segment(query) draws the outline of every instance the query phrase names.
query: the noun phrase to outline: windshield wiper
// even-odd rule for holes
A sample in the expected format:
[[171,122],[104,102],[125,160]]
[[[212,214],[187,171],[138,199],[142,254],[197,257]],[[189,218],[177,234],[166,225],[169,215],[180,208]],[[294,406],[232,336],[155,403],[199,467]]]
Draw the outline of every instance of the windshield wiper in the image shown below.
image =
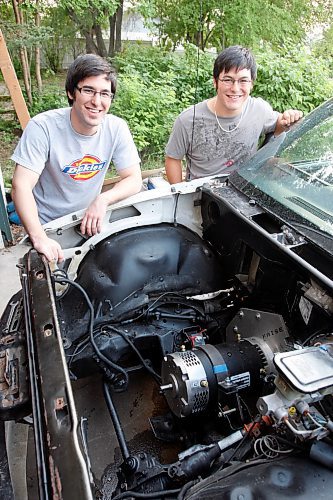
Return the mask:
[[[287,167],[291,169],[300,173],[302,177],[307,179],[311,182],[315,181],[320,183],[325,186],[332,187],[333,185],[331,182],[329,182],[318,176],[319,173],[322,173],[322,169],[328,166],[332,166],[332,176],[333,174],[333,165],[332,161],[326,160],[300,160],[293,162],[280,164],[276,165],[283,170],[283,167]],[[309,164],[316,166],[320,166],[321,168],[315,172],[309,172],[297,166],[302,165],[307,165]]]

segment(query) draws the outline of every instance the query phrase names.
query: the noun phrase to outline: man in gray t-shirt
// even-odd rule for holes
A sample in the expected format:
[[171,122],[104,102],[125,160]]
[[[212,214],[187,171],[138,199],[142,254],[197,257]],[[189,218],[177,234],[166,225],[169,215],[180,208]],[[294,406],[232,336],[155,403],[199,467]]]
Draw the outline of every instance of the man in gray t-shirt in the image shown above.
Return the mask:
[[[109,205],[140,191],[142,184],[139,156],[132,137],[125,121],[108,113],[116,88],[116,78],[113,70],[107,61],[100,57],[92,54],[77,57],[68,70],[66,81],[66,90],[70,107],[48,111],[40,114],[30,120],[12,157],[16,164],[13,180],[12,195],[16,210],[26,230],[35,249],[46,256],[49,261],[63,259],[63,253],[59,244],[46,236],[41,224],[75,211],[86,209],[80,227],[82,234],[92,235],[101,231],[104,216]],[[104,176],[112,160],[121,179],[111,190],[101,193]]]
[[301,118],[302,112],[295,110],[288,110],[281,114],[273,110],[267,102],[260,98],[254,98],[250,95],[256,76],[256,64],[253,56],[249,49],[239,46],[233,46],[224,50],[215,60],[213,74],[216,96],[193,106],[180,114],[175,121],[172,132],[166,147],[166,171],[169,182],[173,183],[182,182],[182,160],[185,156],[187,165],[186,180],[190,179],[231,172],[239,167],[256,152],[260,135],[272,132],[278,135]]

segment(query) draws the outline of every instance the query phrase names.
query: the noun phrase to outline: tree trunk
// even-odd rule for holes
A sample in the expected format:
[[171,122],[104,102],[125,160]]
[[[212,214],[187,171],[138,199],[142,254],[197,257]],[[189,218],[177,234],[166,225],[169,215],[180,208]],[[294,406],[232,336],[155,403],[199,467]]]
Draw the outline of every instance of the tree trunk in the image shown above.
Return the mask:
[[102,34],[101,26],[98,24],[94,24],[93,28],[94,28],[98,50],[98,54],[103,57],[107,57],[107,52],[104,40]]
[[123,0],[120,0],[120,2],[116,12],[116,23],[115,30],[116,34],[115,39],[115,51],[116,53],[121,52],[122,45],[121,42],[121,32],[123,13]]
[[112,58],[115,54],[115,40],[116,20],[116,13],[109,17],[109,43],[108,56]]
[[20,58],[22,67],[23,77],[25,88],[27,95],[28,101],[31,106],[32,103],[32,95],[31,91],[30,78],[29,79],[30,72],[27,61],[27,56],[26,51],[24,47],[20,47]]
[[40,55],[40,47],[37,46],[35,49],[35,73],[38,91],[41,92],[42,92],[43,84],[41,74]]
[[98,52],[98,48],[95,43],[91,31],[87,30],[82,30],[82,33],[85,39],[86,45],[86,53],[90,53],[97,54]]
[[[40,52],[40,47],[36,45],[35,52],[35,73],[38,91],[41,92],[43,84],[42,83],[41,71]],[[37,10],[35,17],[35,21],[36,27],[40,27],[40,15],[38,11]],[[36,6],[38,10],[38,4],[39,4],[38,0],[36,0]]]
[[[80,31],[81,35],[85,38],[86,49],[86,53],[92,53],[97,54],[98,52],[98,48],[95,43],[93,37],[91,30],[92,29],[85,28],[81,28]],[[80,20],[73,9],[71,9],[67,8],[68,15],[76,26],[80,26],[81,24]]]
[[[25,47],[21,46],[19,52],[21,63],[22,69],[25,88],[29,104],[32,104],[31,81],[30,69],[28,59],[27,52]],[[20,25],[24,25],[23,15],[20,8],[20,0],[12,0],[12,4],[15,16],[16,24]]]

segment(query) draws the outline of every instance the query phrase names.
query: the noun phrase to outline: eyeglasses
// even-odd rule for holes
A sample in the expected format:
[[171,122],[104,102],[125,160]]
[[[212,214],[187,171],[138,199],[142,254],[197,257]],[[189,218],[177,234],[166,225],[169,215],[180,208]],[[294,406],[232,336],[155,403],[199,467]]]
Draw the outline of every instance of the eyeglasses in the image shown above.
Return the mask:
[[222,78],[218,78],[220,82],[222,82],[226,87],[230,87],[234,85],[236,83],[238,83],[240,87],[245,87],[253,82],[251,81],[253,80],[246,78],[242,78],[238,79],[238,80],[231,77],[224,77]]
[[112,100],[114,96],[115,95],[111,92],[105,90],[101,91],[97,91],[92,88],[88,87],[81,87],[76,86],[76,89],[83,95],[89,97],[93,97],[97,94],[99,94],[101,99],[104,100]]

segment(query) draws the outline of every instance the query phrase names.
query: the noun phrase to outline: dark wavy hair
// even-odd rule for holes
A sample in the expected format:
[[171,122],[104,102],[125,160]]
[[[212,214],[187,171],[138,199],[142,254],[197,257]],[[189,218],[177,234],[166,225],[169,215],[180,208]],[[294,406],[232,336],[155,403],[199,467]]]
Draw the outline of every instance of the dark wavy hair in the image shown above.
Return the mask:
[[253,55],[250,49],[237,45],[231,46],[222,51],[217,57],[214,64],[213,75],[215,81],[217,82],[218,78],[222,71],[226,73],[230,71],[233,67],[238,71],[244,69],[249,69],[251,73],[251,79],[254,81],[257,75],[257,66]]
[[70,66],[67,73],[65,88],[70,106],[73,106],[73,99],[68,96],[68,92],[73,96],[78,83],[86,78],[103,74],[105,74],[106,80],[111,81],[111,91],[114,95],[116,91],[116,74],[114,69],[107,60],[95,54],[85,54],[77,57]]

